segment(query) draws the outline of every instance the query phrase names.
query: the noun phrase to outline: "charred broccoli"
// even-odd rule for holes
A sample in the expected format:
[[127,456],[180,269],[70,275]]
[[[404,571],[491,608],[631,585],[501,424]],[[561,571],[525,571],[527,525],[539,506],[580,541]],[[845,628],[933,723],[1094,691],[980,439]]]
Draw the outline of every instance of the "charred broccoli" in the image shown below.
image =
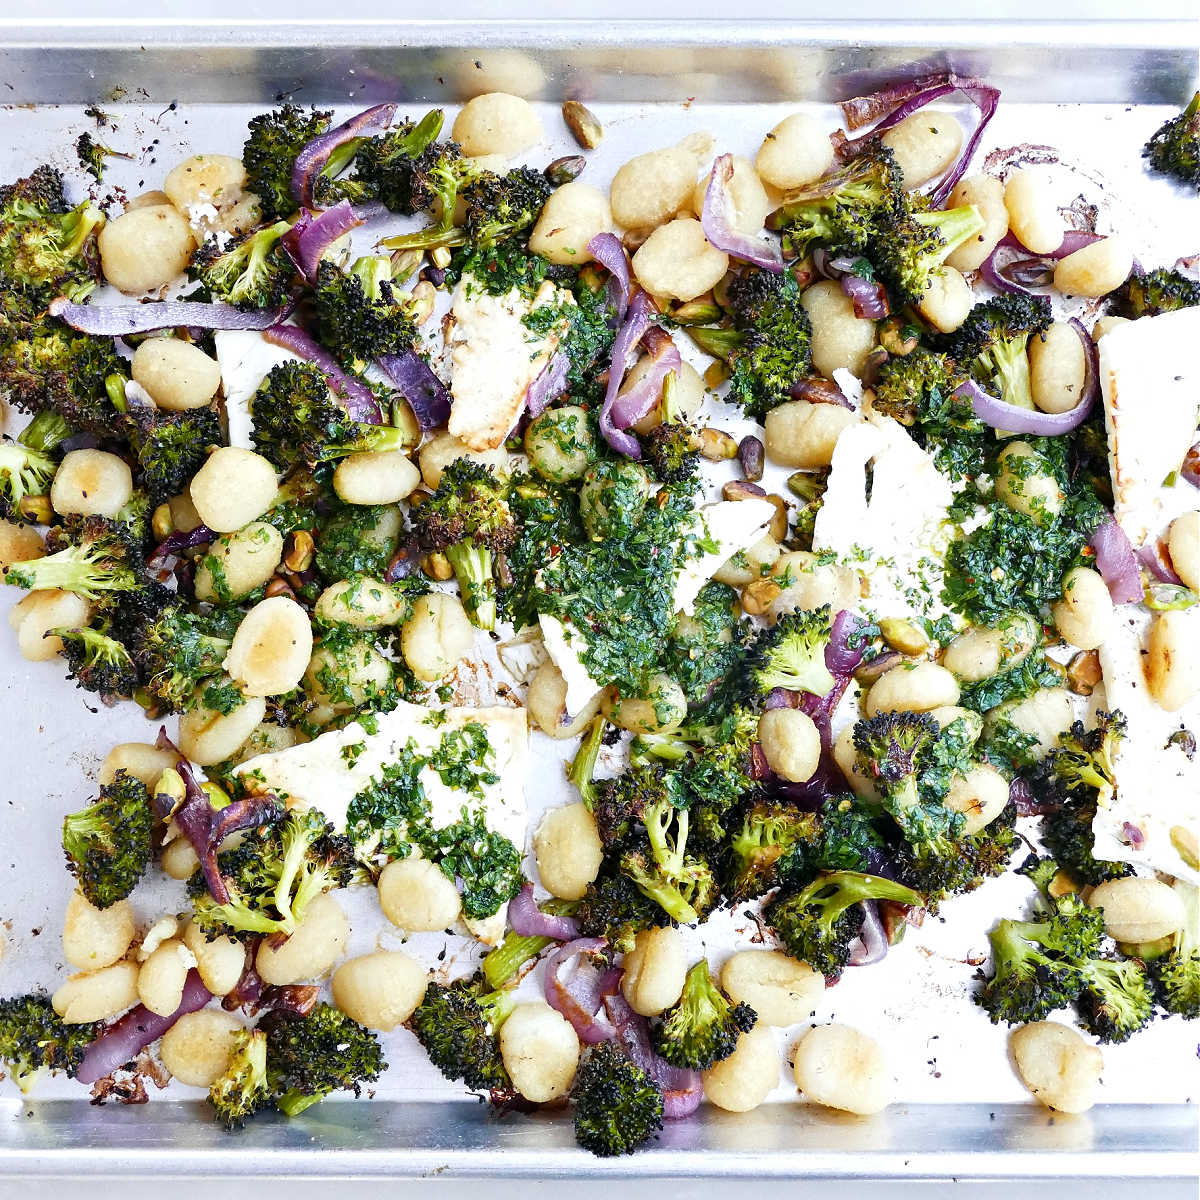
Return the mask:
[[454,212],[453,193],[457,185],[457,178],[451,165],[458,161],[457,147],[452,144],[434,144],[443,124],[443,111],[435,108],[417,123],[405,122],[383,135],[368,139],[358,148],[355,160],[356,176],[369,184],[373,192],[390,211],[411,215],[430,208],[436,196],[450,195],[450,211]]
[[966,378],[946,355],[919,348],[906,355],[889,357],[881,366],[874,387],[874,409],[906,426],[913,426],[928,410],[931,403],[940,405]]
[[745,1002],[733,1003],[712,979],[706,959],[701,959],[687,972],[681,998],[651,1025],[651,1040],[657,1054],[672,1066],[696,1070],[705,1070],[728,1057],[735,1051],[741,1034],[754,1026],[758,1014]]
[[55,1073],[61,1071],[72,1077],[78,1069],[89,1044],[94,1040],[101,1027],[92,1023],[66,1024],[53,1008],[49,996],[28,994],[0,1000],[0,1060],[23,1094],[29,1094],[43,1070]]
[[813,610],[797,610],[784,614],[775,625],[762,630],[747,650],[746,666],[756,690],[763,695],[776,688],[806,692],[822,698],[834,687],[835,680],[826,663],[825,652],[831,637],[830,607],[826,605]]
[[661,1091],[648,1074],[627,1058],[611,1042],[604,1042],[589,1049],[580,1067],[571,1094],[575,1104],[574,1127],[577,1144],[595,1155],[605,1157],[632,1153],[661,1131],[663,1123],[663,1097]]
[[234,1036],[232,1050],[227,1067],[209,1087],[209,1100],[217,1115],[228,1130],[232,1131],[240,1128],[250,1116],[269,1105],[272,1099],[267,1074],[267,1035],[262,1029],[239,1029]]
[[324,373],[312,363],[288,362],[274,366],[261,383],[251,401],[254,447],[281,470],[287,471],[301,464],[313,466],[359,452],[399,449],[405,446],[405,433],[394,426],[369,424],[352,420],[338,402]]
[[688,327],[688,332],[703,351],[728,362],[731,372],[729,399],[741,405],[747,415],[761,422],[768,411],[789,398],[789,390],[811,371],[812,328],[801,301],[801,290],[790,272],[776,273],[752,268],[731,278],[727,292],[733,328]]
[[501,1058],[497,1034],[515,1004],[512,991],[489,991],[481,974],[446,985],[431,981],[421,1003],[410,1017],[409,1026],[428,1054],[431,1061],[447,1079],[464,1082],[472,1090],[504,1089],[511,1084]]
[[125,645],[119,640],[103,630],[87,627],[56,627],[48,630],[44,636],[60,638],[62,645],[61,654],[67,660],[70,677],[75,679],[80,688],[106,696],[131,698],[141,682],[137,667]]
[[1200,281],[1190,278],[1176,269],[1161,268],[1147,272],[1133,272],[1111,295],[1115,314],[1131,319],[1137,319],[1144,316],[1153,316],[1183,308],[1200,305]]
[[[336,1090],[347,1090],[360,1095],[362,1085],[377,1080],[387,1067],[377,1036],[331,1004],[321,1002],[302,1018],[276,1009],[263,1020],[266,1031],[266,1071],[275,1106],[288,1117],[295,1117]],[[255,1062],[251,1062],[251,1077],[255,1078]]]
[[212,446],[222,444],[220,421],[215,410],[207,407],[178,411],[166,411],[140,405],[128,413],[134,431],[132,439],[136,449],[142,485],[148,494],[151,504],[156,505],[185,491],[192,477],[204,463]]
[[63,548],[42,558],[9,564],[4,573],[5,582],[28,590],[59,589],[76,593],[91,601],[97,601],[113,593],[133,591],[142,585],[133,567],[133,554],[127,536],[114,522],[102,517],[87,516],[78,523],[75,537],[66,538]]
[[247,173],[247,189],[259,198],[263,217],[267,220],[276,220],[295,212],[298,204],[291,191],[291,176],[296,157],[306,144],[329,130],[332,112],[313,109],[307,112],[296,105],[286,103],[273,111],[256,116],[249,122],[248,135],[243,147],[242,160]]
[[867,252],[891,295],[901,303],[918,304],[932,283],[935,274],[954,250],[984,229],[983,217],[974,205],[965,205],[946,210],[937,211],[922,209],[911,202],[899,211],[890,211],[879,220]]
[[77,880],[80,890],[95,908],[106,908],[129,896],[146,869],[152,856],[153,817],[149,793],[141,781],[121,769],[111,784],[101,785],[99,798],[86,808],[64,818],[62,841],[68,867]]
[[220,618],[194,613],[181,603],[173,603],[136,625],[130,640],[131,654],[145,683],[146,692],[165,712],[183,711],[192,704],[196,690],[204,680],[220,671],[232,640],[233,628],[227,628]]
[[319,338],[347,367],[361,367],[365,362],[383,355],[401,355],[412,347],[416,338],[416,323],[406,294],[399,291],[390,259],[380,256],[358,258],[346,272],[325,260],[318,269],[315,293],[315,309]]
[[515,521],[505,495],[505,487],[489,468],[466,458],[458,458],[446,467],[435,492],[411,513],[411,518],[419,539],[428,549],[445,553],[458,581],[464,605],[473,622],[481,629],[494,629],[496,616],[496,584],[493,571],[494,555],[512,546],[517,534]]
[[856,906],[866,900],[886,900],[915,907],[923,906],[923,897],[911,889],[887,879],[858,872],[841,870],[819,873],[810,883],[795,891],[782,891],[764,907],[763,915],[776,931],[788,954],[807,963],[825,976],[837,978],[849,959],[851,944],[861,929],[863,916]]
[[1164,1008],[1187,1019],[1200,1019],[1200,888],[1177,880],[1174,886],[1184,901],[1185,921],[1175,936],[1175,944],[1167,954],[1150,963],[1156,984],[1159,999]]
[[582,935],[592,937],[603,937],[611,948],[625,954],[632,949],[637,935],[641,930],[671,924],[671,919],[660,905],[638,888],[633,880],[619,870],[615,862],[607,861],[602,867],[595,881],[589,884],[575,915]]
[[281,240],[291,227],[290,221],[281,220],[246,235],[228,248],[215,238],[204,243],[193,259],[190,272],[217,298],[244,309],[276,307],[284,302],[295,276],[295,267],[282,246]]
[[1143,149],[1143,157],[1147,159],[1152,170],[1200,191],[1200,90],[1179,115],[1169,120],[1155,132]]

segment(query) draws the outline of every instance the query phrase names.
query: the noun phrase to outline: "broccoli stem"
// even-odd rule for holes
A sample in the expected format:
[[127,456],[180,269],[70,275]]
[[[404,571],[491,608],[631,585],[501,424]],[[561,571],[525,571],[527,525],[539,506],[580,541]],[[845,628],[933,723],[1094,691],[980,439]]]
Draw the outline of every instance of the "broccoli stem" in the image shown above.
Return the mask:
[[51,410],[43,410],[35,415],[27,427],[22,431],[17,440],[32,451],[39,454],[47,455],[69,436],[70,432],[68,425],[61,415]]
[[594,808],[596,797],[594,774],[597,760],[607,722],[603,715],[597,715],[590,724],[588,732],[581,742],[579,749],[568,771],[568,778],[578,791],[584,803],[590,811]]
[[[545,949],[556,941],[548,936],[520,935],[510,930],[500,945],[489,952],[482,961],[481,968],[486,981],[493,990],[498,990],[515,977],[525,963],[537,957]],[[539,905],[540,910],[551,915],[572,915],[578,906],[577,902],[553,898]]]
[[495,583],[492,572],[492,554],[490,550],[467,539],[449,547],[445,553],[453,569],[460,588],[463,604],[472,622],[479,628],[490,631],[495,628],[496,614]]
[[295,1089],[291,1089],[276,1099],[275,1104],[278,1109],[290,1118],[296,1117],[313,1105],[318,1103],[325,1097],[321,1094],[307,1095],[299,1092]]

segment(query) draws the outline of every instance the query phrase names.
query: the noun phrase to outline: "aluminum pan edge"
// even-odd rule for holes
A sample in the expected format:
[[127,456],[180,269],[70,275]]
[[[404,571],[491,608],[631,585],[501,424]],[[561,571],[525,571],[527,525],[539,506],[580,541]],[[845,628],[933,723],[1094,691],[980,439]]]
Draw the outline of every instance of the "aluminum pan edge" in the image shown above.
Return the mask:
[[635,1156],[608,1160],[585,1157],[573,1144],[568,1123],[548,1117],[505,1121],[475,1103],[416,1106],[387,1103],[328,1103],[293,1121],[266,1118],[233,1137],[214,1126],[198,1104],[158,1102],[144,1108],[96,1110],[63,1101],[27,1107],[12,1105],[0,1120],[0,1176],[116,1176],[154,1172],[161,1175],[332,1177],[502,1176],[520,1178],[695,1177],[699,1163],[706,1177],[742,1178],[871,1179],[1196,1178],[1200,1173],[1196,1107],[1183,1104],[1153,1108],[1110,1104],[1074,1118],[1015,1106],[898,1106],[875,1118],[855,1118],[806,1107],[785,1110],[778,1105],[735,1116],[708,1109],[704,1121],[668,1126],[660,1142]]
[[570,93],[584,99],[679,100],[681,89],[698,100],[832,100],[869,90],[899,72],[947,70],[987,75],[1014,101],[1176,103],[1194,87],[1200,24],[1181,21],[1014,22],[658,21],[392,21],[303,22],[171,20],[25,23],[0,19],[0,82],[10,103],[87,103],[111,99],[113,88],[142,89],[157,101],[270,101],[281,91],[325,103],[360,98],[445,99],[480,55],[517,49],[536,65],[546,95]]

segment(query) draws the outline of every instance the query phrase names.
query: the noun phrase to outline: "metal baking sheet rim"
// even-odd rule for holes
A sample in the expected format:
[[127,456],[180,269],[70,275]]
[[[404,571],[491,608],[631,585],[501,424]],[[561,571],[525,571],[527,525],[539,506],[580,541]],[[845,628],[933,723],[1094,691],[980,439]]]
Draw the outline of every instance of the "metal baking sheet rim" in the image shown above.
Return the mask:
[[[233,1139],[197,1116],[197,1104],[159,1101],[148,1109],[96,1108],[80,1102],[0,1102],[0,1177],[119,1176],[137,1173],[319,1177],[659,1177],[924,1179],[1195,1178],[1200,1175],[1200,1109],[1195,1105],[1105,1105],[1079,1117],[1058,1116],[1027,1105],[902,1105],[869,1120],[776,1104],[736,1118],[708,1108],[702,1118],[668,1127],[658,1144],[632,1158],[596,1160],[575,1149],[565,1121],[496,1118],[477,1104],[404,1105],[388,1102],[327,1105],[294,1122],[263,1120]],[[0,75],[22,75],[31,55],[110,52],[146,69],[155,53],[181,49],[382,48],[529,48],[569,66],[568,55],[609,49],[635,37],[643,47],[682,45],[708,49],[770,47],[808,49],[832,56],[826,87],[838,91],[836,54],[841,49],[863,66],[899,70],[889,53],[899,48],[939,47],[916,56],[924,69],[948,50],[986,56],[1000,49],[1110,50],[1119,62],[1113,83],[1136,100],[1160,101],[1195,78],[1200,26],[1183,22],[1108,22],[1014,25],[993,22],[783,23],[556,22],[275,24],[186,22],[84,23],[8,26],[0,20]],[[890,61],[871,64],[876,48]]]

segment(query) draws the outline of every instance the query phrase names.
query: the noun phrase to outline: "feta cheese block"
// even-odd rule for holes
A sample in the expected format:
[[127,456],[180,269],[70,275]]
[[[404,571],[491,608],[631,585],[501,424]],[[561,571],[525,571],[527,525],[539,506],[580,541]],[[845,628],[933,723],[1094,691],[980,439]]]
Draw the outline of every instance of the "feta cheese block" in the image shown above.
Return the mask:
[[1159,535],[1175,516],[1186,510],[1200,508],[1200,492],[1188,482],[1171,478],[1177,473],[1190,446],[1195,442],[1200,414],[1200,367],[1195,350],[1200,343],[1200,308],[1192,307],[1123,324],[1109,332],[1098,342],[1099,366],[1113,484],[1115,518],[1136,549],[1152,535]]
[[434,711],[402,701],[395,710],[374,716],[374,733],[355,721],[296,746],[248,759],[234,768],[234,773],[263,790],[273,791],[288,807],[319,808],[339,832],[345,832],[349,802],[407,748],[421,756],[436,750],[446,733],[475,722],[484,728],[489,745],[488,769],[500,777],[497,783],[483,786],[483,800],[447,786],[433,769],[424,766],[419,775],[429,801],[433,829],[442,828],[459,820],[464,803],[470,808],[483,807],[487,827],[509,838],[520,849],[524,846],[525,824],[524,784],[528,749],[528,730],[524,711],[506,705],[483,708],[453,707]]
[[501,447],[524,409],[527,390],[557,351],[562,332],[558,329],[536,334],[522,322],[537,307],[573,303],[572,295],[546,280],[531,301],[514,289],[497,297],[461,282],[456,290],[450,314],[451,322],[447,343],[450,355],[452,408],[447,430],[476,452]]
[[253,450],[250,401],[262,381],[274,366],[289,362],[302,362],[301,358],[284,348],[270,343],[257,331],[225,330],[214,333],[216,357],[220,368],[226,411],[230,446]]
[[676,611],[690,615],[699,592],[718,570],[735,555],[746,550],[760,540],[775,515],[775,507],[765,499],[750,498],[740,501],[721,501],[704,506],[696,511],[691,533],[696,540],[697,555],[688,559],[675,579],[674,600]]
[[[675,579],[673,597],[676,611],[690,614],[701,589],[732,556],[747,549],[759,540],[775,515],[775,507],[766,500],[752,498],[742,501],[720,501],[697,509],[689,532],[694,539],[697,552],[685,562]],[[542,614],[539,619],[545,651],[558,667],[566,685],[565,707],[568,718],[580,712],[604,686],[590,675],[582,659],[588,644],[586,638],[576,627],[553,616]]]
[[[1121,610],[1113,635],[1098,649],[1104,680],[1104,707],[1124,714],[1128,728],[1114,758],[1115,792],[1110,804],[1099,807],[1093,823],[1096,857],[1162,871],[1200,886],[1200,871],[1180,849],[1200,840],[1200,754],[1190,760],[1182,747],[1170,743],[1171,735],[1182,729],[1200,732],[1200,700],[1175,713],[1166,712],[1155,702],[1146,683],[1143,668],[1143,642],[1149,623],[1144,614],[1128,605]],[[1200,610],[1194,610],[1196,629],[1200,637]]]
[[[816,553],[830,552],[843,564],[857,570],[865,582],[864,607],[879,617],[934,617],[945,611],[940,602],[945,553],[950,537],[948,510],[954,496],[951,482],[938,471],[931,456],[919,447],[896,420],[874,413],[868,420],[848,426],[840,435],[834,449],[825,496],[814,522],[813,548]],[[867,495],[868,467],[872,468],[870,499]]]

